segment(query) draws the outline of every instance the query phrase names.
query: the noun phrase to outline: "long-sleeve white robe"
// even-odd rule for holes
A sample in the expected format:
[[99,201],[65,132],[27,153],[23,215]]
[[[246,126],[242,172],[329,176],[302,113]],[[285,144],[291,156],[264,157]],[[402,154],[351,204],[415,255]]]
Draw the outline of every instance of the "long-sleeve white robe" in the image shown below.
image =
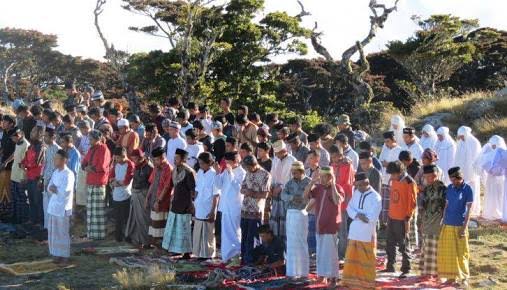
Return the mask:
[[[351,199],[348,204],[347,211],[348,216],[353,220],[350,225],[348,239],[364,242],[372,242],[376,230],[376,226],[382,207],[381,196],[371,186],[367,191],[361,192],[356,189],[353,194]],[[361,213],[364,214],[368,219],[368,224],[362,221],[356,216]]]
[[452,138],[449,134],[449,128],[445,127],[441,127],[437,130],[437,134],[442,136],[443,138],[442,140],[438,140],[435,145],[435,150],[437,154],[438,158],[436,164],[442,169],[444,174],[443,179],[444,184],[449,185],[450,181],[448,174],[448,170],[454,166],[454,162],[456,153],[456,144]]
[[[385,145],[383,145],[382,150],[379,156],[379,161],[382,162],[386,161],[387,162],[391,162],[398,161],[399,159],[399,155],[402,150],[400,146],[396,146],[392,148],[389,148]],[[382,166],[382,184],[386,185],[389,184],[390,176],[391,175],[386,173],[386,167]]]

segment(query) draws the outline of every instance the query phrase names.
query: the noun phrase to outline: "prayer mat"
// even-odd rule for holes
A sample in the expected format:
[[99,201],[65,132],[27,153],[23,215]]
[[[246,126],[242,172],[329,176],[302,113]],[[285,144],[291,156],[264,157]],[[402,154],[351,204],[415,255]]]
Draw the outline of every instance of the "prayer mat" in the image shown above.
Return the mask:
[[130,254],[134,254],[139,252],[139,249],[128,245],[126,246],[121,246],[99,247],[91,247],[82,249],[82,253],[88,254],[101,255],[115,255]]
[[209,268],[205,267],[198,263],[190,261],[176,261],[168,257],[162,256],[158,257],[140,256],[129,256],[125,257],[116,257],[110,258],[109,262],[123,267],[130,268],[142,268],[146,269],[153,265],[157,265],[162,268],[170,269],[175,271],[178,273],[201,272],[205,272],[210,270]]
[[0,271],[16,276],[20,276],[37,275],[52,272],[52,271],[66,269],[75,267],[75,264],[67,264],[61,265],[56,263],[51,259],[42,260],[33,262],[21,262],[10,264],[0,264]]

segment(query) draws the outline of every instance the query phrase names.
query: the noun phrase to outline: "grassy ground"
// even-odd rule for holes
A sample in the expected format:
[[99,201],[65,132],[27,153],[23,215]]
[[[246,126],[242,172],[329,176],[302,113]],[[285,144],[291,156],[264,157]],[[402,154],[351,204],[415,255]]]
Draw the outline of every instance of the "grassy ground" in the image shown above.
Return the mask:
[[[123,269],[117,266],[109,264],[108,257],[103,257],[78,253],[80,249],[91,245],[77,242],[73,247],[73,263],[77,264],[75,268],[52,272],[47,274],[31,277],[14,277],[4,273],[0,273],[0,289],[103,289],[120,288],[117,280],[113,278],[113,274]],[[507,289],[507,227],[502,227],[498,225],[481,225],[479,229],[471,232],[471,260],[470,264],[471,276],[470,283],[473,289]],[[0,234],[0,260],[3,264],[24,261],[32,261],[48,258],[47,245],[43,245],[28,239],[15,239],[9,238],[4,234]],[[118,245],[112,241],[104,241],[99,245]]]

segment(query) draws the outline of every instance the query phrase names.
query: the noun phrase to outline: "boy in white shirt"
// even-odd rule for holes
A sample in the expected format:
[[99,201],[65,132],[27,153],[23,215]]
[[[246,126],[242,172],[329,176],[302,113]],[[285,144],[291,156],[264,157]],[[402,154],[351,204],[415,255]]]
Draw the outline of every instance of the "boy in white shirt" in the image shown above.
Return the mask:
[[187,164],[192,168],[197,170],[198,157],[203,151],[204,153],[204,148],[202,143],[197,141],[197,134],[196,130],[194,128],[187,130],[185,133],[187,145],[186,151],[187,149],[188,155]]
[[198,159],[200,168],[197,174],[196,181],[196,197],[194,201],[195,210],[193,236],[193,255],[201,259],[207,259],[215,257],[215,233],[214,235],[216,213],[219,197],[219,193],[215,189],[214,184],[216,173],[215,169],[212,166],[214,162],[212,155],[208,152],[204,152],[199,155]]
[[118,242],[121,242],[125,236],[125,229],[130,210],[130,201],[132,186],[132,180],[134,175],[135,165],[132,161],[127,158],[127,152],[125,147],[118,147],[113,150],[114,164],[110,174],[110,184],[113,189],[112,196],[113,194],[113,210],[115,222],[115,237]]
[[70,224],[70,217],[72,214],[72,210],[75,180],[74,174],[66,165],[68,157],[66,152],[60,148],[54,156],[54,161],[55,169],[48,184],[47,192],[50,196],[47,210],[49,219],[48,222],[48,242],[50,255],[57,257],[57,263],[66,263],[70,255],[70,243],[71,243],[69,230]]

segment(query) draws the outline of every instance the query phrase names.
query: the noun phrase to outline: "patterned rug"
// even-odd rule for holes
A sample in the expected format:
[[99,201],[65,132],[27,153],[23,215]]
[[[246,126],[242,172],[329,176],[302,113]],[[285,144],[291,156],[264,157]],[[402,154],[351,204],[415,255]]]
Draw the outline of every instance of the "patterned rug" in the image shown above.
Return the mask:
[[0,264],[0,271],[16,276],[38,275],[58,270],[66,269],[75,267],[75,264],[58,264],[54,262],[54,261],[50,259],[45,259],[47,260],[43,260],[32,262],[21,262],[10,264]]

